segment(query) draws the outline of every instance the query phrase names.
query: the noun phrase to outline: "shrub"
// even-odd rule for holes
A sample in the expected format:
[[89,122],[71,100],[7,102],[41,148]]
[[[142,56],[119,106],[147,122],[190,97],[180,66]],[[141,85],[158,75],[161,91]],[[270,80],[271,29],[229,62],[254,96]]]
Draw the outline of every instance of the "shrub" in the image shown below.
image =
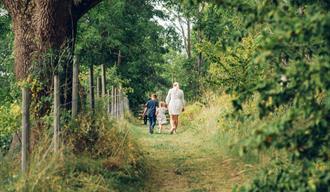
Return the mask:
[[0,151],[4,152],[5,151],[9,148],[12,137],[13,134],[19,129],[20,125],[21,111],[20,107],[16,101],[15,103],[3,105],[4,106],[0,106]]
[[128,129],[128,124],[124,122],[120,123],[109,120],[107,116],[97,114],[94,120],[90,115],[82,115],[78,118],[77,122],[73,122],[70,126],[65,127],[62,136],[64,143],[60,151],[57,155],[53,154],[52,149],[52,139],[48,130],[42,133],[41,140],[34,148],[30,158],[30,168],[27,181],[19,173],[20,168],[19,161],[16,154],[12,153],[0,159],[0,182],[1,190],[8,191],[21,191],[25,188],[29,191],[61,191],[65,192],[76,191],[133,191],[142,185],[142,180],[145,174],[144,165],[144,156],[137,145],[130,136]]

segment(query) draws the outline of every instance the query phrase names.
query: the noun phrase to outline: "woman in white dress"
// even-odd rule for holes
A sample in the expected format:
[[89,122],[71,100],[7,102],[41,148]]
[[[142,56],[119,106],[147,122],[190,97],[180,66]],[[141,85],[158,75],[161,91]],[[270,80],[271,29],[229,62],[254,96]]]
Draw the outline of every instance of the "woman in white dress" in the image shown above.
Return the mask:
[[185,100],[184,99],[184,93],[179,87],[179,83],[175,82],[172,89],[170,89],[166,98],[166,103],[167,103],[170,116],[171,132],[170,131],[171,135],[173,132],[176,133],[176,130],[178,126],[179,121],[178,116],[179,118],[180,113],[184,111]]

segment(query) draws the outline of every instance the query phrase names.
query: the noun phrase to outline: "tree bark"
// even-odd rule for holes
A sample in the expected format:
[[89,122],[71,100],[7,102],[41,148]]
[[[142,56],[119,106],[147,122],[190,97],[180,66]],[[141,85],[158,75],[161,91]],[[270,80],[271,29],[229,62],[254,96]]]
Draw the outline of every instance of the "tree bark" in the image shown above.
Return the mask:
[[[23,80],[31,76],[39,81],[45,89],[40,92],[32,94],[37,98],[32,98],[33,102],[38,103],[42,96],[48,96],[52,87],[52,77],[55,72],[59,70],[60,79],[63,83],[61,91],[61,103],[65,104],[66,108],[70,109],[72,78],[72,71],[73,55],[78,19],[91,8],[102,0],[82,0],[77,3],[73,0],[12,0],[2,0],[5,6],[12,18],[13,24],[13,30],[15,35],[14,42],[15,70],[17,80]],[[45,114],[50,107],[44,107],[47,108],[38,110],[41,116]]]
[[119,50],[118,53],[117,61],[117,65],[120,66],[122,61],[121,50]]
[[106,67],[103,63],[101,66],[101,73],[102,89],[102,97],[105,98],[107,93],[106,90]]
[[188,59],[191,59],[192,57],[192,52],[191,37],[191,23],[190,18],[187,18],[187,51]]
[[[61,102],[67,109],[71,109],[71,102],[72,72],[73,54],[77,29],[77,23],[80,17],[103,0],[82,0],[78,1],[72,0],[1,0],[12,19],[14,36],[14,54],[15,60],[14,69],[17,80],[36,79],[39,85],[33,85],[31,91],[33,96],[31,99],[32,107],[35,112],[36,119],[42,117],[50,112],[50,102],[42,103],[43,96],[50,96],[52,92],[53,78],[53,74],[60,74],[60,81],[64,83],[61,86]],[[33,132],[31,136],[31,143],[35,143],[39,138],[32,135],[39,135]],[[37,127],[42,129],[42,125]],[[14,143],[11,147],[15,148]]]

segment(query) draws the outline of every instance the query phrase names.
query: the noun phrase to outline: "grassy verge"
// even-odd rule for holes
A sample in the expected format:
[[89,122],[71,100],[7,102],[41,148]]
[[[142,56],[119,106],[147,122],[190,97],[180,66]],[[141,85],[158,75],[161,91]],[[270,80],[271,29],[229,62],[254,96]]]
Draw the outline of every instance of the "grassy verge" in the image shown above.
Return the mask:
[[[259,151],[251,146],[251,140],[254,141],[254,133],[268,124],[277,120],[283,112],[279,112],[270,116],[266,119],[261,120],[257,118],[258,114],[257,109],[256,102],[252,100],[244,106],[246,110],[245,111],[251,115],[243,121],[240,121],[236,118],[230,117],[233,111],[232,104],[232,99],[229,95],[210,96],[206,105],[199,103],[194,103],[186,107],[185,111],[181,116],[182,132],[190,131],[203,141],[201,149],[207,154],[220,157],[219,159],[221,164],[217,165],[220,167],[224,164],[232,168],[233,164],[235,168],[226,175],[229,179],[225,180],[221,178],[219,182],[227,182],[228,186],[234,187],[235,185],[240,186],[250,182],[264,168],[270,165],[270,160],[277,158],[285,159],[286,154],[269,148],[267,151]],[[231,175],[236,175],[240,175],[235,179],[231,178]],[[226,166],[222,168],[226,170]]]
[[[165,131],[161,134],[156,133],[152,135],[147,134],[147,126],[137,124],[132,128],[132,132],[140,144],[141,148],[146,154],[146,164],[147,175],[144,186],[141,191],[151,192],[174,191],[207,192],[205,191],[231,191],[237,186],[241,186],[250,181],[256,176],[260,169],[268,165],[271,158],[273,158],[273,150],[261,153],[253,150],[242,151],[247,141],[260,126],[268,123],[276,118],[276,115],[264,122],[252,117],[243,122],[227,117],[232,111],[231,102],[232,98],[226,95],[216,96],[208,100],[207,105],[196,103],[187,106],[185,111],[180,117],[180,125],[178,129],[178,133],[174,135],[169,135],[169,125],[166,126]],[[253,101],[246,106],[251,114],[257,115],[256,108]]]
[[23,191],[24,189],[28,191],[61,191],[65,192],[74,191],[135,191],[143,186],[143,180],[145,173],[144,156],[136,142],[132,139],[126,122],[117,122],[109,120],[105,115],[99,115],[93,120],[89,115],[85,115],[78,118],[77,122],[65,128],[62,136],[64,145],[62,147],[60,153],[56,154],[52,153],[50,131],[45,131],[41,140],[34,148],[30,160],[30,168],[27,177],[23,177],[20,173],[19,153],[12,153],[5,156],[1,156],[0,163],[0,191]]

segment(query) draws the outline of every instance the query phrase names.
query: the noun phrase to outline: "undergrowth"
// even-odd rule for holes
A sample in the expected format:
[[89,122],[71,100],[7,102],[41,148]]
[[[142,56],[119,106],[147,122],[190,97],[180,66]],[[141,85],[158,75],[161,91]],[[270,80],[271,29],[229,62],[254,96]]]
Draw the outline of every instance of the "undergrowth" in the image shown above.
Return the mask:
[[128,123],[124,121],[118,122],[111,120],[105,115],[97,114],[94,119],[89,115],[81,115],[73,124],[63,128],[61,151],[56,154],[53,153],[51,131],[45,131],[41,140],[33,149],[30,159],[30,168],[26,176],[20,175],[20,155],[17,153],[10,153],[0,156],[0,191],[57,191],[61,192],[78,191],[135,191],[143,185],[142,181],[145,175],[144,157],[138,146],[131,137],[128,128]]
[[265,119],[261,120],[257,118],[258,114],[256,99],[246,103],[244,106],[246,115],[247,113],[249,118],[242,119],[238,116],[232,116],[234,110],[232,106],[232,97],[226,94],[208,96],[208,101],[203,103],[196,102],[187,106],[184,113],[179,117],[184,130],[191,129],[196,133],[209,140],[215,145],[219,152],[219,153],[235,160],[243,163],[245,167],[241,166],[243,172],[248,166],[250,170],[245,173],[253,177],[264,167],[270,165],[271,160],[275,159],[285,163],[286,161],[286,154],[280,151],[271,148],[265,151],[259,151],[258,149],[251,147],[251,140],[255,139],[254,134],[259,131],[272,122],[277,121],[280,116],[285,113],[285,110],[277,112]]

